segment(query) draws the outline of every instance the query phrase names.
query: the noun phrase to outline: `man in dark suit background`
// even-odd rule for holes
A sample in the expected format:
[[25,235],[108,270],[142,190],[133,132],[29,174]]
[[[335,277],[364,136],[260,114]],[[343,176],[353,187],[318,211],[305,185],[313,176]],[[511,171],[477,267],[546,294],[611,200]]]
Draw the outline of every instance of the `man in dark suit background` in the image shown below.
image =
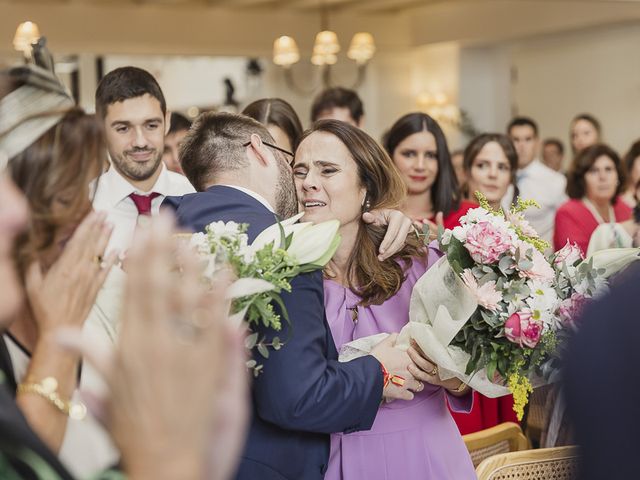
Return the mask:
[[624,479],[639,478],[638,455],[640,451],[640,388],[638,384],[640,361],[640,311],[638,307],[638,295],[640,283],[640,266],[634,265],[615,278],[615,284],[607,295],[591,305],[578,323],[579,330],[570,343],[565,355],[564,388],[568,414],[572,424],[576,442],[580,447],[580,479]]
[[[411,361],[406,353],[394,348],[392,338],[376,347],[372,354],[347,363],[338,363],[336,349],[324,313],[322,273],[318,271],[296,277],[292,282],[292,292],[282,296],[292,324],[292,333],[280,332],[288,341],[281,350],[271,352],[267,360],[259,356],[255,359],[263,365],[263,372],[254,381],[252,392],[253,415],[249,435],[237,477],[243,480],[314,480],[323,478],[328,460],[329,433],[358,431],[371,428],[382,398],[412,399],[412,391],[422,386],[406,370]],[[233,221],[249,224],[248,234],[250,242],[264,229],[276,221],[276,216],[287,218],[297,213],[297,199],[290,165],[264,126],[239,114],[203,114],[193,126],[181,149],[181,162],[185,173],[198,192],[180,197],[170,197],[164,202],[176,210],[179,224],[201,232],[212,221]],[[404,386],[383,386],[382,364],[390,374],[402,375],[406,380]],[[264,329],[259,333],[269,336],[274,333]]]

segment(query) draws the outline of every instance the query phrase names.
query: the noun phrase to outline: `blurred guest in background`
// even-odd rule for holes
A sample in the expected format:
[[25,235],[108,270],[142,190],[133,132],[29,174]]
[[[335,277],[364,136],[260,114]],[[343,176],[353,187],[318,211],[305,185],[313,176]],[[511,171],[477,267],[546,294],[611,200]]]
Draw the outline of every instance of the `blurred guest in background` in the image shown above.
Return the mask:
[[311,122],[324,119],[332,119],[344,121],[358,127],[362,127],[364,122],[364,109],[362,101],[356,92],[352,90],[340,87],[334,87],[326,89],[322,92],[314,99],[311,110]]
[[606,145],[598,144],[581,150],[573,161],[572,167],[568,174],[568,183],[567,192],[570,198],[558,211],[555,220],[554,249],[558,250],[566,244],[567,240],[578,245],[584,254],[586,254],[591,235],[598,226],[605,223],[623,222],[631,217],[632,209],[619,198],[625,181],[625,174],[624,167],[617,153]]
[[160,205],[165,196],[189,194],[195,190],[184,176],[168,170],[162,161],[165,135],[170,127],[163,93],[154,77],[144,70],[134,67],[122,67],[110,72],[100,81],[96,93],[96,114],[104,123],[108,151],[112,167],[97,180],[93,207],[98,211],[106,211],[108,219],[115,227],[107,250],[117,249],[124,253],[130,245],[139,220],[143,221],[158,213]]
[[640,246],[640,205],[638,202],[640,198],[640,180],[636,184],[634,199],[635,197],[636,204],[633,208],[633,213],[631,218],[621,223],[604,223],[599,225],[592,234],[588,245],[587,257],[599,250],[611,248],[621,248],[636,247]]
[[558,172],[562,172],[563,168],[564,152],[564,145],[559,139],[553,138],[548,138],[543,143],[542,162],[548,167]]
[[[514,144],[518,155],[518,170],[516,174],[516,181],[519,197],[525,200],[535,200],[541,208],[530,208],[525,213],[525,217],[541,238],[550,242],[553,237],[554,220],[556,211],[566,200],[565,190],[566,180],[564,176],[546,166],[538,159],[539,145],[538,126],[530,117],[516,117],[508,124],[507,133]],[[503,199],[502,204],[505,209],[509,208],[514,198],[514,189],[510,188]]]
[[99,175],[105,160],[106,150],[102,128],[97,120],[76,107],[53,73],[30,65],[28,69],[18,68],[5,72],[11,91],[6,100],[17,99],[15,104],[8,104],[3,113],[3,127],[8,133],[3,136],[0,147],[9,154],[8,174],[27,199],[31,213],[27,227],[14,244],[14,258],[27,298],[0,341],[0,347],[7,355],[1,355],[0,366],[19,406],[32,427],[53,452],[58,452],[62,460],[75,474],[88,476],[114,463],[118,456],[102,427],[92,417],[81,421],[69,420],[63,411],[51,417],[51,403],[26,388],[49,377],[56,379],[58,392],[64,398],[78,400],[78,381],[85,387],[93,372],[87,367],[79,375],[79,364],[74,355],[55,350],[53,331],[62,327],[83,327],[98,293],[117,257],[117,251],[103,258],[112,229],[105,221],[105,215],[92,215],[89,187],[91,180]]
[[170,118],[170,125],[169,130],[164,139],[164,149],[162,159],[168,170],[181,174],[183,174],[179,159],[179,148],[191,125],[191,121],[184,116],[176,112],[172,112]]
[[576,116],[572,121],[570,127],[570,136],[572,149],[575,157],[581,150],[596,144],[602,141],[601,134],[602,136],[601,124],[594,116],[584,113]]
[[636,189],[638,182],[640,182],[640,139],[639,141],[634,142],[625,156],[623,162],[626,168],[627,176],[628,174],[627,184],[624,192],[622,195],[622,199],[631,207],[635,207],[637,204],[637,196]]
[[407,197],[402,207],[403,211],[416,222],[427,223],[435,232],[436,223],[442,223],[445,228],[452,228],[459,224],[459,219],[476,204],[462,200],[457,181],[450,158],[446,139],[442,130],[436,121],[425,113],[417,112],[408,114],[398,119],[384,136],[382,143],[398,169],[407,188]]
[[242,113],[256,120],[266,126],[278,146],[289,152],[295,152],[303,132],[301,123],[297,114],[291,105],[287,102],[279,98],[268,98],[258,100],[250,104],[244,109]]
[[463,189],[466,198],[471,201],[477,201],[474,195],[476,191],[483,194],[494,209],[499,210],[501,202],[510,186],[514,192],[512,203],[517,199],[517,188],[515,184],[515,177],[518,165],[518,156],[510,139],[505,135],[497,133],[488,133],[480,135],[472,140],[465,150],[464,155],[464,168],[467,182]]
[[[4,375],[0,391],[0,453],[2,478],[39,479],[43,478],[72,479],[53,453],[62,446],[62,457],[70,436],[78,441],[63,459],[76,467],[94,459],[95,438],[91,438],[86,409],[72,394],[90,367],[86,363],[80,369],[79,352],[93,359],[109,390],[102,417],[123,455],[123,463],[131,479],[158,478],[229,478],[235,467],[246,417],[246,382],[242,380],[244,364],[240,340],[225,323],[227,306],[224,297],[226,279],[210,292],[200,286],[197,260],[191,252],[181,252],[183,278],[179,285],[165,280],[175,271],[176,248],[169,219],[159,223],[140,243],[131,260],[131,280],[123,306],[122,348],[108,359],[101,344],[88,345],[80,331],[98,290],[118,255],[102,256],[111,231],[102,214],[90,213],[89,180],[100,172],[105,151],[102,128],[95,119],[76,108],[53,74],[33,64],[0,74],[0,92],[10,92],[0,100],[0,284],[0,330],[11,329],[0,344],[0,361]],[[201,332],[203,341],[187,350],[170,325],[177,318],[189,319],[205,304],[215,320]],[[190,415],[175,415],[175,404],[189,390]],[[223,386],[222,365],[235,371],[228,376],[239,380]],[[28,196],[28,202],[4,170],[9,156],[9,172]],[[194,386],[184,371],[203,372]],[[61,348],[61,328],[76,330],[66,334],[66,348]],[[26,284],[27,301],[23,307],[20,277]]]

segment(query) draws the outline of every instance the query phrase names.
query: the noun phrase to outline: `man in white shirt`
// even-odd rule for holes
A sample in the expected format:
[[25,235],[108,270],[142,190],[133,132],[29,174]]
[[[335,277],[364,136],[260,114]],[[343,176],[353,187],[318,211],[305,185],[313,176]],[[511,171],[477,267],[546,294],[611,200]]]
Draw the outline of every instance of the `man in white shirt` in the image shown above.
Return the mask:
[[123,67],[110,72],[100,81],[96,93],[96,114],[103,120],[111,166],[97,181],[93,205],[95,210],[107,211],[109,220],[115,227],[107,250],[118,249],[122,254],[130,247],[137,224],[147,217],[158,213],[160,205],[165,197],[193,193],[194,189],[185,177],[168,170],[162,161],[164,138],[170,126],[170,115],[167,111],[164,96],[159,85],[153,76],[144,70],[134,67]]
[[[537,125],[532,119],[525,117],[516,117],[508,124],[507,133],[514,143],[518,156],[518,171],[516,175],[518,191],[518,196],[525,200],[534,200],[540,205],[539,209],[532,207],[525,212],[525,218],[538,233],[542,239],[552,242],[556,210],[567,200],[566,192],[566,177],[544,165],[537,157],[540,145]],[[503,208],[509,208],[513,195],[513,187],[510,187],[502,201]]]

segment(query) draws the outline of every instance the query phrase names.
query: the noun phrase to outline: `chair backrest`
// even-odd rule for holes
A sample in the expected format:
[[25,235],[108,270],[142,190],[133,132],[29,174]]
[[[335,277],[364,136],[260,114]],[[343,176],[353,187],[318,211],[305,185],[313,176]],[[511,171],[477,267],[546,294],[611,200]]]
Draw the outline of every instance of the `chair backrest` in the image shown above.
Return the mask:
[[577,478],[578,472],[578,451],[575,446],[520,451],[496,455],[486,459],[477,467],[476,472],[479,480],[572,480]]
[[494,427],[470,434],[464,435],[463,438],[472,459],[475,468],[485,459],[494,455],[523,450],[530,448],[529,443],[518,424],[511,422],[505,422]]

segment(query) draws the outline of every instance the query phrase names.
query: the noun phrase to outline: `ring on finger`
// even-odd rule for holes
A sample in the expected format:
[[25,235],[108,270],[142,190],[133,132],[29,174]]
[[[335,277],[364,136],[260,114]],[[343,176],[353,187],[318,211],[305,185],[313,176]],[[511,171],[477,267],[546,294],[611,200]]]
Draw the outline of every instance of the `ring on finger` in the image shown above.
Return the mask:
[[431,376],[436,376],[438,374],[438,370],[437,366],[434,366],[433,370],[429,372],[426,373]]
[[417,385],[415,391],[415,392],[419,393],[420,392],[424,389],[424,385],[423,382],[419,381],[418,380]]
[[100,269],[102,269],[106,268],[107,264],[104,260],[103,256],[99,255],[95,255],[92,259],[92,262],[99,266]]

